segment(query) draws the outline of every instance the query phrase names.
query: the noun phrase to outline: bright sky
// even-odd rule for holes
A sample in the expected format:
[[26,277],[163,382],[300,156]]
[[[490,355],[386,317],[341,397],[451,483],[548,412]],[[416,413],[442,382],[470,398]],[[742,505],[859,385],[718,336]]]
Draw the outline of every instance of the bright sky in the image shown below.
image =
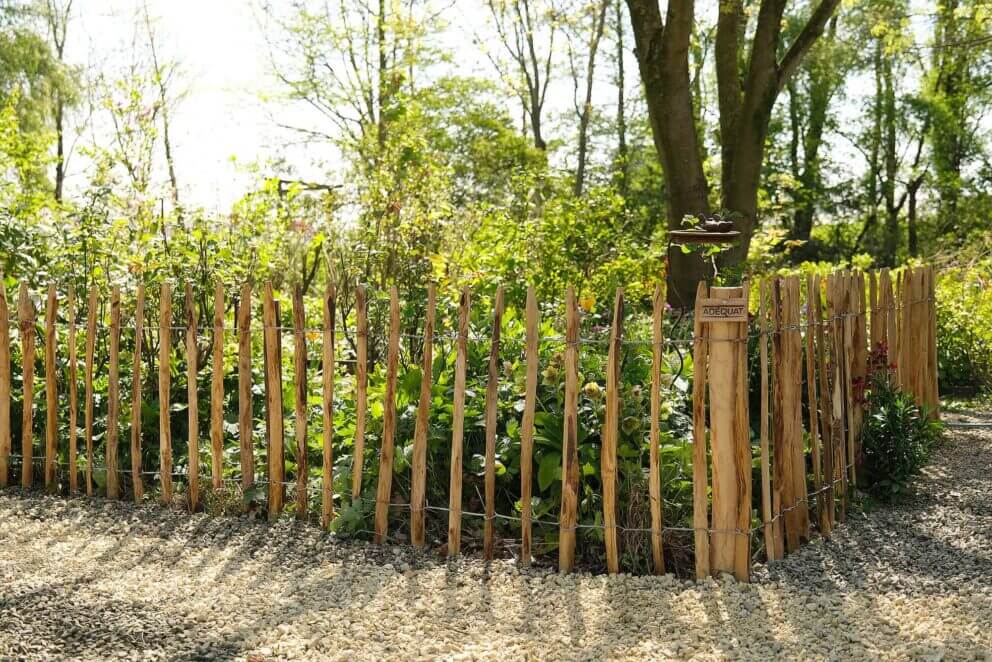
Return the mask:
[[[253,3],[249,0],[148,0],[149,13],[157,20],[157,37],[163,58],[179,61],[183,74],[182,81],[187,93],[171,123],[177,171],[184,197],[192,204],[223,210],[246,189],[252,178],[230,160],[236,154],[241,164],[273,157],[292,136],[274,126],[268,116],[277,106],[262,102],[261,93],[271,86],[265,44]],[[142,5],[138,0],[77,0],[73,6],[74,20],[69,30],[68,59],[98,69],[112,67],[126,56],[133,35],[135,15]],[[77,179],[86,162],[80,157],[72,170]],[[101,134],[97,121],[96,136]]]
[[[172,119],[172,138],[183,203],[223,212],[252,185],[254,177],[245,170],[245,165],[282,157],[300,179],[325,182],[329,172],[340,171],[337,155],[330,149],[298,144],[299,135],[275,124],[313,126],[316,119],[299,106],[290,106],[270,99],[279,89],[272,77],[258,0],[147,0],[150,15],[155,19],[160,59],[179,61],[186,95]],[[126,65],[142,0],[75,0],[67,47],[67,60],[96,72]],[[493,69],[472,39],[487,32],[487,16],[480,0],[453,0],[446,14],[453,27],[441,36],[441,47],[454,54],[456,74],[494,77]],[[98,111],[88,134],[80,138],[69,162],[69,189],[84,189],[86,161],[78,148],[88,143],[104,143],[109,133]],[[854,76],[849,82],[847,98],[833,110],[841,115],[843,124],[857,120],[862,96],[870,91],[868,78]],[[564,79],[550,89],[547,112],[550,126],[571,110],[572,88]],[[612,108],[616,92],[610,81],[614,71],[611,52],[599,60],[597,98]],[[639,102],[638,69],[627,44],[628,103]],[[859,157],[845,140],[833,137],[830,151],[838,162],[850,163]],[[508,96],[515,118],[519,117],[516,101]],[[486,35],[482,40],[494,49],[500,48]],[[268,0],[278,7],[289,0]],[[564,53],[564,41],[558,40],[555,45]],[[709,11],[711,3],[703,1],[702,11]],[[156,174],[164,183],[165,171]]]
[[[155,19],[160,58],[180,62],[186,95],[172,120],[172,141],[183,202],[225,212],[253,181],[244,165],[282,157],[293,167],[298,178],[323,182],[329,169],[334,170],[338,156],[330,149],[298,144],[299,134],[276,125],[275,115],[281,124],[304,126],[315,120],[301,107],[284,104],[271,98],[279,89],[271,74],[267,47],[262,28],[264,17],[256,0],[147,0],[150,15]],[[142,0],[75,0],[67,47],[67,60],[95,71],[111,69],[126,62],[134,34],[136,16],[140,16]],[[98,113],[88,134],[80,138],[69,165],[69,187],[83,188],[87,162],[77,149],[88,142],[105,140],[107,130]],[[457,38],[466,52],[459,57],[459,74],[489,74],[470,40],[462,31]],[[466,15],[465,0],[458,0],[451,15],[469,23],[482,20],[470,10]],[[459,48],[458,42],[444,46]]]

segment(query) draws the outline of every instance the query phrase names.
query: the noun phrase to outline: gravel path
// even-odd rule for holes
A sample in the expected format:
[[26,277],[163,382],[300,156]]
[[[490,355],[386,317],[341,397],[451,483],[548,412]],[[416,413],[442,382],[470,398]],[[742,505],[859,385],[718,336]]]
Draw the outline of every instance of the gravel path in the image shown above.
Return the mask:
[[188,515],[100,500],[52,498],[8,492],[0,497],[0,659],[288,659],[597,659],[689,657],[703,659],[787,657],[791,658],[992,659],[992,430],[955,431],[919,483],[912,501],[854,517],[827,542],[817,541],[772,568],[758,566],[754,585],[711,580],[699,585],[666,577],[559,576],[545,571],[520,572],[508,561],[486,566],[473,559],[447,563],[400,548],[333,543],[316,529],[284,521],[272,527],[254,521]]

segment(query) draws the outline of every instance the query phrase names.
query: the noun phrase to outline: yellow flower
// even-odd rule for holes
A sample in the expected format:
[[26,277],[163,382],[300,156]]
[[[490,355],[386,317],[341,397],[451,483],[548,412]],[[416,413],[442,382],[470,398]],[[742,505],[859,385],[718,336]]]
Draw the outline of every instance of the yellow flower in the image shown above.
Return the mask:
[[583,388],[585,395],[589,398],[593,400],[599,400],[602,395],[602,391],[598,383],[594,382],[587,382]]

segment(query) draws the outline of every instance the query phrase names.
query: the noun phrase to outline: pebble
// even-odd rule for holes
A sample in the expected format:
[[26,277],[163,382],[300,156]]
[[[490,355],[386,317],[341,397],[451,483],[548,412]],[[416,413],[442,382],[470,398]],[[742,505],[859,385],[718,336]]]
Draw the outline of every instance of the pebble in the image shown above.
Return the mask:
[[992,430],[954,431],[905,501],[852,514],[828,541],[816,540],[779,563],[755,565],[751,586],[722,577],[698,583],[668,575],[661,577],[570,575],[467,557],[451,560],[403,546],[382,547],[343,540],[291,522],[187,515],[178,511],[82,497],[68,499],[12,489],[0,492],[0,660],[122,659],[349,660],[517,659],[562,660],[692,658],[707,659],[987,659],[992,643]]

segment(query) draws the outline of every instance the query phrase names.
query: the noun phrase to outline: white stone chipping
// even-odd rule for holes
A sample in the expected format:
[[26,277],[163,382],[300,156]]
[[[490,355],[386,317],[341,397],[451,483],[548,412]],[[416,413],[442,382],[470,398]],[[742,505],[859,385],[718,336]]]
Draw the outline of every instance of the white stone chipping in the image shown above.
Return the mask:
[[992,659],[992,430],[953,431],[906,502],[855,515],[828,541],[817,540],[773,567],[755,566],[755,584],[710,580],[700,584],[663,577],[559,575],[543,570],[521,571],[511,561],[446,560],[400,547],[337,542],[313,527],[282,520],[274,526],[237,518],[197,516],[99,499],[48,497],[11,490],[0,495],[0,659],[314,659],[343,660],[492,659],[496,660],[705,659]]

